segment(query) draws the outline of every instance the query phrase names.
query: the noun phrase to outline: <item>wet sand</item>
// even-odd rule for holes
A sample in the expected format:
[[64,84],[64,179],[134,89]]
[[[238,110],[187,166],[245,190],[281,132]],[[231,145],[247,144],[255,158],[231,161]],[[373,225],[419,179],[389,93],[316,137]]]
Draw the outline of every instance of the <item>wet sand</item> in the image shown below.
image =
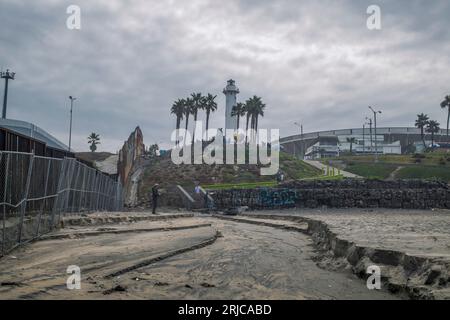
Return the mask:
[[[77,237],[40,241],[24,247],[1,259],[0,270],[0,282],[7,285],[0,286],[0,299],[218,299],[399,299],[388,292],[368,290],[364,281],[352,274],[350,270],[333,271],[320,268],[314,263],[317,254],[310,237],[299,232],[217,219],[210,217],[194,217],[162,221],[145,221],[129,224],[108,224],[103,233],[84,236],[79,233],[103,230],[98,225],[90,227],[86,226],[64,229],[60,233],[78,233]],[[68,290],[66,286],[66,268],[70,265],[78,265],[81,269],[81,290]],[[167,226],[166,230],[147,232],[106,233],[114,229],[148,229]],[[204,244],[192,250],[161,259],[165,254],[194,246]],[[210,224],[211,225],[189,229],[171,230],[170,227],[187,226]],[[105,276],[118,271],[125,271],[119,275],[109,278]]]

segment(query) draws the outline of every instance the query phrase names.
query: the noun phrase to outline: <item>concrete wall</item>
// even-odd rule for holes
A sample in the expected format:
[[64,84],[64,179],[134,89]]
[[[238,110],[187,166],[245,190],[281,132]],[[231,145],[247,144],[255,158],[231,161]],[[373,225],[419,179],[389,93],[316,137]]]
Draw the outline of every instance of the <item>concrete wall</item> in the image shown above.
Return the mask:
[[338,181],[298,181],[285,184],[277,188],[269,189],[224,190],[215,192],[213,196],[216,207],[223,209],[238,206],[247,206],[253,209],[269,209],[299,207],[315,208],[323,206],[337,208],[349,208],[353,207],[364,208],[374,208],[378,207],[389,208],[421,209],[438,208],[450,208],[450,190],[448,184],[441,182],[431,182],[416,180],[384,181],[373,180],[346,179]]

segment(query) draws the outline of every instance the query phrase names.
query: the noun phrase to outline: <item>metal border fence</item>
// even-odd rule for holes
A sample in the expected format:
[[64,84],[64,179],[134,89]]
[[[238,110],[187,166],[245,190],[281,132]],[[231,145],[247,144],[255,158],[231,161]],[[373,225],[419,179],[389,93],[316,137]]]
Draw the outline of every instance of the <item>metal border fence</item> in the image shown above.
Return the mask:
[[121,184],[103,173],[80,162],[73,158],[58,159],[39,156],[29,153],[0,151],[0,213],[1,217],[0,234],[0,257],[17,247],[32,240],[36,239],[58,227],[62,216],[98,211],[120,211],[123,207],[123,192]]

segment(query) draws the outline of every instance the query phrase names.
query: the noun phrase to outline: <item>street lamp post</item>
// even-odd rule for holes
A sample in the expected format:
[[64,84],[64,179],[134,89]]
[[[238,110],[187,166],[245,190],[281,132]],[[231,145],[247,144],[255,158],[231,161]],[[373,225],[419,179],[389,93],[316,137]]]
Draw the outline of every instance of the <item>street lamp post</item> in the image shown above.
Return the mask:
[[365,153],[365,127],[366,123],[364,123],[363,126],[363,156]]
[[367,117],[366,116],[366,120],[369,122],[366,124],[369,124],[369,128],[370,142],[370,152],[373,152],[373,146],[372,129],[372,119]]
[[70,102],[71,100],[70,115],[70,120],[69,137],[69,148],[68,150],[70,153],[71,149],[71,141],[72,125],[72,119],[73,107],[73,103],[76,98],[71,96],[69,96]]
[[10,72],[8,68],[6,71],[7,72],[0,72],[0,77],[3,79],[5,79],[4,96],[3,104],[2,117],[4,120],[6,117],[7,104],[8,86],[8,81],[10,80],[14,80],[15,78],[15,74],[14,72]]
[[375,162],[378,162],[378,157],[377,140],[377,113],[381,114],[382,112],[378,110],[379,111],[375,111],[370,105],[369,108],[373,113],[374,115],[374,125],[375,133]]

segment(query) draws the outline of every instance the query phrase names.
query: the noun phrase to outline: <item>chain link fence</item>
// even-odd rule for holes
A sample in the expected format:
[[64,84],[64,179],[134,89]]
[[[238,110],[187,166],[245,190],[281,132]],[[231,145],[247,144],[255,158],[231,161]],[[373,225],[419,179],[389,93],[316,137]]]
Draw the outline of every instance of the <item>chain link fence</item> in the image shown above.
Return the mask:
[[37,156],[27,153],[0,151],[0,208],[1,212],[0,239],[1,244],[0,256],[4,255],[18,246],[35,239],[59,226],[62,215],[99,211],[118,211],[123,209],[123,194],[121,184],[108,176],[72,158],[59,159]]

